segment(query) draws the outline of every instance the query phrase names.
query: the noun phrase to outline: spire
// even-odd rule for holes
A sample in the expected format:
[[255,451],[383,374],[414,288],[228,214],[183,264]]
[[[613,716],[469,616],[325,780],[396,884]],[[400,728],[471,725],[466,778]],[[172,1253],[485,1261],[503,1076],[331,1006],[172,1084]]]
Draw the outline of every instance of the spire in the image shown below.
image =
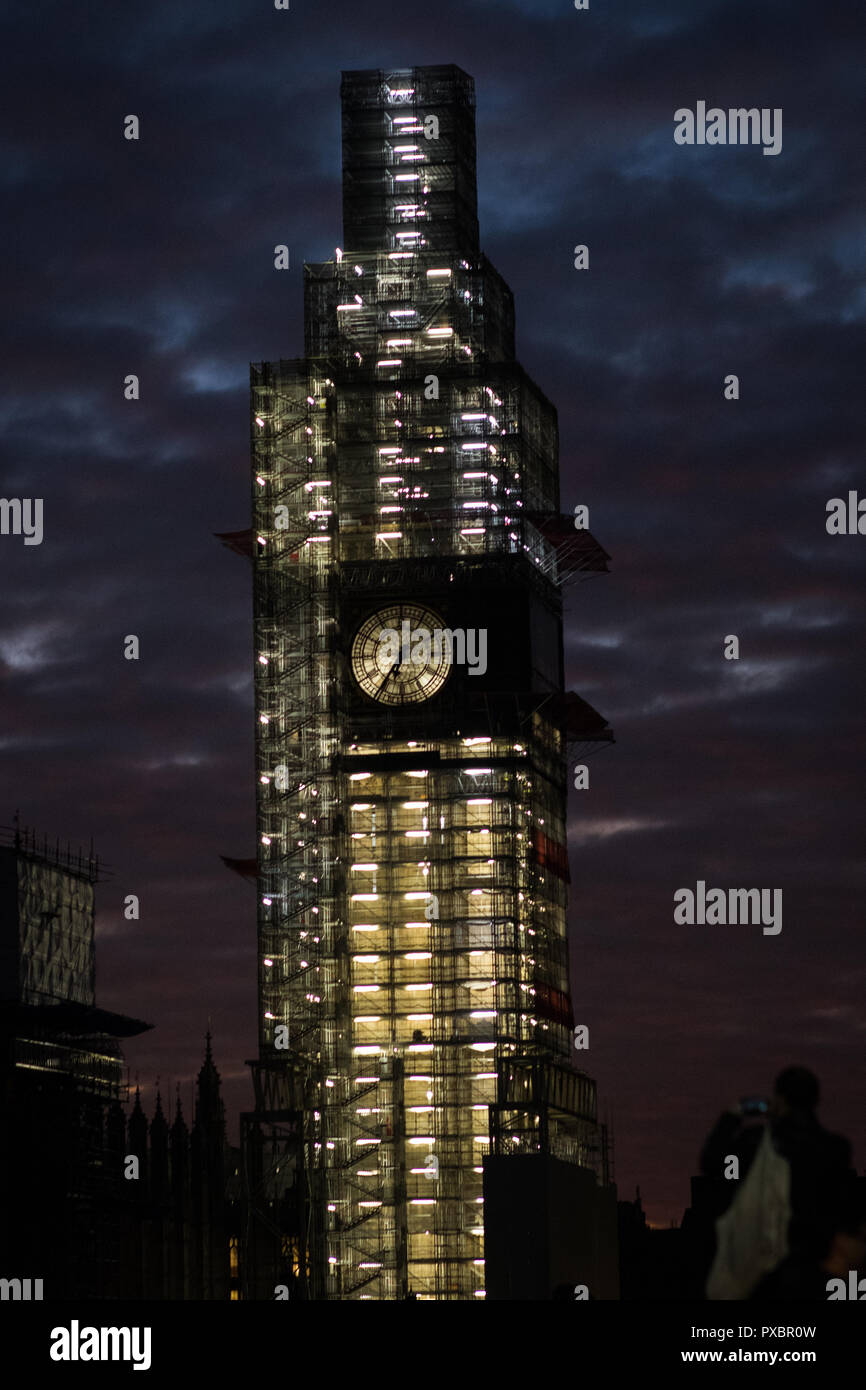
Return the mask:
[[180,1092],[180,1084],[178,1083],[177,1090],[175,1116],[171,1128],[171,1134],[172,1144],[183,1143],[188,1139],[188,1130],[183,1113]]
[[224,1107],[221,1097],[221,1085],[220,1074],[214,1063],[211,1044],[212,1037],[209,1027],[206,1036],[206,1049],[204,1061],[197,1078],[197,1100],[195,1110],[195,1124],[216,1135],[223,1136],[225,1127],[224,1114]]

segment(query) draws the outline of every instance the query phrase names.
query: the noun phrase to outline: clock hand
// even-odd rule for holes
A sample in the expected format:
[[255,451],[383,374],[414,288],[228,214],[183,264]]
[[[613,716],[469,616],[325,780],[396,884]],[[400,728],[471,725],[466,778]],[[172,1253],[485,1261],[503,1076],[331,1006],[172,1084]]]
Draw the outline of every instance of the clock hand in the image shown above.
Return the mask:
[[377,691],[382,691],[387,683],[400,668],[402,663],[401,661],[397,661],[380,683]]

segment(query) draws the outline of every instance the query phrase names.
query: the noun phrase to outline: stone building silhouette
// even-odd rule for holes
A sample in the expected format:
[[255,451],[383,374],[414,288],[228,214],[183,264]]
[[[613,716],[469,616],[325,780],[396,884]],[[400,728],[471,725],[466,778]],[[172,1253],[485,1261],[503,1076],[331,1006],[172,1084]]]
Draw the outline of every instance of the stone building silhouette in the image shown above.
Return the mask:
[[151,1121],[145,1116],[138,1091],[129,1117],[121,1039],[144,1033],[152,1025],[97,1007],[95,999],[95,885],[101,876],[98,859],[14,826],[0,850],[0,1279],[15,1281],[39,1281],[43,1299],[226,1299],[237,1294],[237,1235],[230,1232],[239,1168],[238,1155],[227,1145],[224,1108],[208,1033],[191,1130],[178,1104],[170,1126],[159,1098]]

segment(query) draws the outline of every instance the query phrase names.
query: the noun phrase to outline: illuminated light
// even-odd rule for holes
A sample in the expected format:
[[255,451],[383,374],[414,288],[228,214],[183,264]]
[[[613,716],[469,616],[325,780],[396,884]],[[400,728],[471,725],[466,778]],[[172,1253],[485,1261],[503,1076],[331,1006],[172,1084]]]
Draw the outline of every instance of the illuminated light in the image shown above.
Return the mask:
[[385,541],[397,538],[402,538],[402,532],[397,531],[381,533],[376,533],[375,539]]
[[417,316],[417,310],[413,308],[409,309],[395,309],[389,311],[389,317],[400,317]]
[[390,339],[386,341],[386,347],[390,349],[391,348],[407,346],[411,346],[413,340],[409,339]]
[[430,1052],[434,1050],[434,1044],[416,1043],[408,1045],[407,1051],[412,1052]]
[[[379,1046],[375,1045],[358,1045],[353,1048],[353,1052],[357,1055],[373,1055],[378,1054],[381,1050]],[[359,1143],[364,1141],[355,1141]],[[379,1142],[377,1139],[375,1142]]]
[[462,413],[460,418],[464,421],[480,421],[487,418],[485,412],[471,412],[469,413]]
[[377,901],[379,895],[375,893],[360,893],[351,895],[351,901]]
[[411,830],[404,832],[406,838],[426,838],[430,834],[430,830]]
[[272,905],[272,899],[269,897],[263,897],[262,901],[265,906],[269,906]]
[[256,481],[260,486],[265,487],[265,479],[261,476],[257,474]]
[[451,277],[452,273],[451,269],[437,268],[435,269],[428,269],[426,273],[427,278]]
[[372,776],[372,773],[362,772],[350,774],[349,779],[353,781],[366,779]]
[[354,1078],[356,1084],[363,1084],[378,1083],[380,1079],[378,1076],[358,1076]]
[[365,1261],[358,1264],[358,1269],[379,1269],[383,1267],[380,1262],[370,1261]]
[[323,509],[319,510],[310,511],[307,513],[308,519],[315,519],[329,516],[333,514],[331,509]]
[[476,1298],[486,1298],[486,1291],[482,1289],[473,1291]]
[[402,359],[383,359],[376,362],[377,368],[394,367],[402,365]]
[[428,328],[426,331],[429,336],[453,336],[454,329],[452,327],[441,327]]
[[402,803],[404,809],[420,809],[427,808],[429,804],[427,801],[410,801]]
[[357,1024],[362,1024],[377,1023],[381,1021],[381,1016],[376,1016],[358,1015],[353,1018],[353,1022]]
[[460,532],[461,535],[469,536],[482,535],[486,533],[486,527],[475,527],[473,528],[462,528]]
[[408,1107],[410,1113],[433,1113],[434,1107],[431,1105],[424,1106],[418,1105]]
[[417,960],[432,959],[432,952],[410,952],[405,954],[404,958],[408,960]]
[[488,445],[483,442],[468,442],[461,445],[461,451],[483,451],[488,449]]
[[407,984],[404,988],[408,991],[412,991],[416,992],[423,991],[432,990],[433,986],[432,982],[426,982],[424,983],[417,983]]
[[466,805],[489,805],[493,804],[492,798],[472,798],[467,800]]
[[337,312],[356,310],[362,306],[358,303],[353,302],[344,304],[337,305]]
[[267,1011],[265,1013],[265,1018],[270,1020],[274,1020],[276,1016],[272,1013]]
[[378,924],[355,924],[352,929],[354,931],[378,931],[379,928]]
[[462,476],[464,480],[475,480],[487,478],[487,473],[483,471],[474,471],[470,472],[464,472]]
[[355,273],[361,276],[364,272],[361,266],[356,264],[354,267]]
[[378,869],[378,865],[374,863],[359,862],[351,865],[352,871],[374,871]]
[[260,427],[264,427],[265,421],[261,417],[257,416],[255,418],[255,423]]
[[267,967],[272,967],[274,963],[272,958],[264,958],[263,964]]
[[370,1200],[368,1201],[359,1201],[357,1206],[365,1208],[377,1208],[382,1206],[382,1201]]
[[379,448],[378,453],[381,455],[388,455],[393,456],[401,454],[401,447],[390,447],[385,447]]
[[400,182],[417,181],[420,176],[414,173],[403,173],[394,175],[395,182]]
[[399,125],[412,124],[416,123],[416,116],[404,116],[402,117],[393,117],[391,122],[395,125]]
[[492,737],[488,736],[474,736],[472,737],[464,738],[463,741],[464,745],[469,746],[488,744],[492,742]]
[[257,537],[257,541],[260,545],[265,546],[266,544],[265,538],[259,535]]
[[393,153],[403,153],[418,152],[418,146],[414,145],[403,145],[401,146],[393,146]]
[[379,508],[381,514],[388,514],[401,513],[404,508],[400,505],[384,505]]
[[409,1138],[408,1143],[413,1146],[420,1146],[425,1144],[432,1145],[436,1142],[434,1137],[430,1136],[417,1136]]
[[354,992],[379,992],[380,986],[376,984],[359,984],[354,986]]
[[353,811],[366,811],[372,809],[372,803],[353,803],[350,809]]
[[404,898],[408,900],[421,900],[429,898],[432,894],[428,891],[412,891],[404,894]]
[[271,838],[265,835],[261,836],[261,843],[266,846],[271,844]]
[[494,1080],[498,1079],[498,1072],[485,1072],[483,1073],[475,1073],[473,1077],[474,1080]]
[[263,774],[259,778],[261,784],[266,785],[270,785],[270,778]]
[[305,490],[310,492],[314,488],[318,487],[322,488],[331,486],[330,480],[315,480],[305,484]]
[[[420,1022],[423,1021],[431,1021],[434,1016],[432,1013],[425,1013],[423,1014],[410,1014],[406,1016],[408,1021]],[[409,1080],[432,1080],[432,1078],[414,1077],[410,1077]]]
[[496,1042],[486,1042],[484,1043],[475,1043],[470,1045],[471,1049],[483,1052],[486,1052],[494,1050],[496,1046]]
[[343,256],[343,252],[341,248],[337,247],[335,250],[336,259],[338,264],[341,263]]
[[414,252],[393,252],[388,254],[388,259],[405,259],[414,257]]
[[378,481],[380,485],[386,485],[390,484],[401,483],[403,480],[402,476],[396,475],[389,475],[380,477]]
[[483,768],[465,768],[466,774],[473,776],[486,775],[491,773],[492,769],[488,767]]
[[304,544],[308,544],[317,542],[330,543],[330,537],[325,535],[316,535],[307,537]]
[[402,924],[407,928],[427,928],[432,924],[428,921],[416,922],[418,921],[412,921]]
[[496,1010],[480,1010],[478,1011],[473,1011],[469,1014],[471,1019],[489,1019],[498,1017]]

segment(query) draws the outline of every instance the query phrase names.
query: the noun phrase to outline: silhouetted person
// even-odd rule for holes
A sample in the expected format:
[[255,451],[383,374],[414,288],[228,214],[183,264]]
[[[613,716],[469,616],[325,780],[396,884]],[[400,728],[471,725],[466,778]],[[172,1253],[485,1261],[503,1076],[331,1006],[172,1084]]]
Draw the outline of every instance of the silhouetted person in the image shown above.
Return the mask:
[[[739,1180],[726,1184],[730,1189],[730,1207],[742,1191],[756,1158],[764,1171],[778,1175],[777,1154],[787,1161],[790,1173],[787,1232],[787,1254],[782,1256],[800,1270],[815,1270],[828,1251],[832,1237],[840,1230],[850,1199],[854,1177],[851,1167],[851,1151],[849,1141],[826,1130],[815,1116],[820,1090],[815,1074],[802,1067],[789,1067],[778,1075],[767,1113],[768,1125],[748,1123],[752,1116],[738,1107],[722,1114],[708,1138],[701,1153],[701,1171],[708,1177],[722,1179],[728,1157],[735,1154],[739,1161]],[[747,1296],[751,1290],[739,1295],[712,1294],[716,1297]],[[767,1198],[779,1203],[776,1189]],[[756,1232],[755,1240],[766,1238],[766,1232]],[[759,1200],[752,1188],[751,1201]],[[769,1273],[766,1263],[760,1274]]]
[[838,1289],[839,1280],[846,1288],[845,1297],[850,1299],[850,1274],[858,1281],[866,1268],[866,1215],[861,1194],[853,1194],[847,1210],[843,1213],[822,1257],[817,1259],[802,1252],[790,1254],[756,1286],[750,1301],[807,1300],[829,1300],[831,1287]]

